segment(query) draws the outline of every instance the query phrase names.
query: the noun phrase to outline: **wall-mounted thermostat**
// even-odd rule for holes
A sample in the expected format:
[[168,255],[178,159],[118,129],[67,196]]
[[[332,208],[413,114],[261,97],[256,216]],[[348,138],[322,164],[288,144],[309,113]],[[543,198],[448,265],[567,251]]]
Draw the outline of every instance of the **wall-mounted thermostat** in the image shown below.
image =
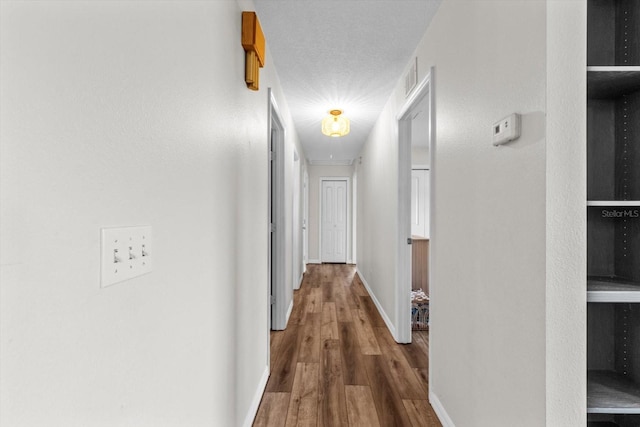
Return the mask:
[[494,146],[498,146],[519,138],[521,132],[520,115],[516,113],[514,113],[495,123],[492,128],[493,135],[492,140]]

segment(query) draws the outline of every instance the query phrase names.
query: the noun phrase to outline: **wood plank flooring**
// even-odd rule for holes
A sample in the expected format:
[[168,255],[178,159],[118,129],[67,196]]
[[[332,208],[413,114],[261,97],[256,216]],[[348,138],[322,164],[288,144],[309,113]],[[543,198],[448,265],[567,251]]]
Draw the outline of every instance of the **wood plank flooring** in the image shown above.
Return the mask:
[[286,330],[271,332],[271,375],[253,425],[257,427],[302,426],[422,427],[441,426],[428,400],[428,331],[413,332],[413,344],[403,345],[395,343],[376,307],[356,273],[354,266],[339,264],[309,265],[300,290],[294,292],[294,308]]

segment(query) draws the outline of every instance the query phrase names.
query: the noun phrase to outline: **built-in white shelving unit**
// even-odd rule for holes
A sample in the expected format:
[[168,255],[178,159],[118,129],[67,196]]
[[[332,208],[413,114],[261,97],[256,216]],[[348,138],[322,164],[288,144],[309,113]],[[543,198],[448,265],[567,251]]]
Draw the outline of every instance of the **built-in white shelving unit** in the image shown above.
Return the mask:
[[640,427],[640,0],[588,0],[587,53],[587,258],[588,262],[587,281],[587,407],[589,427],[603,426]]

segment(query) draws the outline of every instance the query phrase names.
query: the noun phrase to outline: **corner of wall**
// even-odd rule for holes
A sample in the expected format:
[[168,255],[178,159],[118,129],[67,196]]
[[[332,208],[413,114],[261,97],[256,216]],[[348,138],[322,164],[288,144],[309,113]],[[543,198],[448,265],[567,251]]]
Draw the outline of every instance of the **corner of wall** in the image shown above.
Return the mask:
[[455,425],[444,407],[434,392],[429,391],[429,402],[434,410],[440,421],[443,427],[455,427]]
[[370,286],[365,277],[362,273],[358,267],[356,267],[356,271],[362,282],[365,288],[369,294],[377,309],[384,321],[387,327],[394,338],[394,340],[398,341],[395,325],[392,322],[377,298],[375,293]]
[[242,425],[244,427],[251,427],[254,421],[256,416],[269,378],[270,372],[269,366],[266,366],[264,370],[263,374],[258,384],[246,416]]

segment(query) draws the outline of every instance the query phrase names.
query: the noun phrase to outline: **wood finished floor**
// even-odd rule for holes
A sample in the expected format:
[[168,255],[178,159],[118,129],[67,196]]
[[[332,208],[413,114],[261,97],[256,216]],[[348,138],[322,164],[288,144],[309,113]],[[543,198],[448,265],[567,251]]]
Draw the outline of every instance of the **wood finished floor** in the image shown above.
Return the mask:
[[333,426],[384,427],[401,426],[412,427],[441,426],[428,400],[428,332],[414,332],[412,344],[402,345],[395,343],[353,266],[337,264],[310,265],[300,290],[294,292],[294,306],[287,330],[271,332],[271,374],[254,423],[255,427],[300,426],[328,427]]

